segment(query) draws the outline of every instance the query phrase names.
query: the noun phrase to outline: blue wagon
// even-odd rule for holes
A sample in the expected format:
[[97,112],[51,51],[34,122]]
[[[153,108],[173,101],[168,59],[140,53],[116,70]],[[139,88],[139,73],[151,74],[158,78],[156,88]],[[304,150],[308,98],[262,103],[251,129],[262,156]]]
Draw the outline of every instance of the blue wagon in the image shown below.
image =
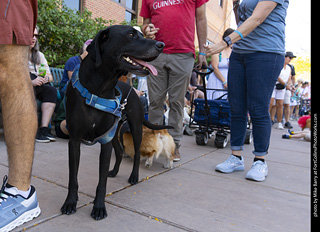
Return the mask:
[[[201,68],[208,70],[204,72],[194,69],[195,72],[201,76],[203,84],[200,88],[196,88],[204,92],[204,99],[191,99],[191,109],[189,126],[191,129],[195,129],[196,141],[197,145],[206,145],[209,138],[213,135],[215,135],[215,139],[214,143],[216,147],[223,148],[227,146],[229,139],[230,128],[231,120],[231,113],[229,103],[227,99],[227,94],[228,94],[226,89],[210,89],[206,88],[205,81],[205,77],[213,72],[213,68],[205,66]],[[218,91],[223,91],[224,93],[219,98],[211,100],[207,100],[207,90]],[[248,114],[248,123],[246,136],[245,143],[249,145],[252,141],[252,131],[250,128],[250,118]]]

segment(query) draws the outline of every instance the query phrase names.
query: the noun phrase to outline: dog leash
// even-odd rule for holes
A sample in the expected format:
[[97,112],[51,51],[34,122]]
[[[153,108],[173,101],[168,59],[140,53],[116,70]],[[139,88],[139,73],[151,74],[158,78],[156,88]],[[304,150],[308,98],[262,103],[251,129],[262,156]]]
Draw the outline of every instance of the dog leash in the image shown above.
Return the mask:
[[121,105],[120,104],[121,111],[125,109],[125,107],[127,104],[127,100],[133,88],[134,87],[130,86],[130,89],[126,97]]

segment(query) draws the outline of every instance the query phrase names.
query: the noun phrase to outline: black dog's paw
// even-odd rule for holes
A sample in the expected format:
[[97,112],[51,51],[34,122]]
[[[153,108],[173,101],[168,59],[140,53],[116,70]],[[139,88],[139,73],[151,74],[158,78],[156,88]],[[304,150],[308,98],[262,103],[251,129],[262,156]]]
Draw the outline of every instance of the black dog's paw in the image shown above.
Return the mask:
[[138,183],[139,182],[139,178],[138,175],[132,175],[131,173],[130,179],[129,177],[128,182],[132,185],[134,185]]
[[118,173],[118,171],[116,170],[112,170],[108,172],[108,177],[115,177]]
[[78,199],[77,190],[70,190],[68,193],[68,195],[61,209],[62,214],[66,214],[68,215],[76,213],[76,208]]
[[105,206],[100,208],[93,207],[93,209],[91,213],[91,217],[96,220],[100,220],[107,217],[107,212]]
[[78,204],[74,203],[68,203],[67,200],[66,201],[61,208],[61,210],[62,214],[66,214],[68,215],[76,213],[76,205]]

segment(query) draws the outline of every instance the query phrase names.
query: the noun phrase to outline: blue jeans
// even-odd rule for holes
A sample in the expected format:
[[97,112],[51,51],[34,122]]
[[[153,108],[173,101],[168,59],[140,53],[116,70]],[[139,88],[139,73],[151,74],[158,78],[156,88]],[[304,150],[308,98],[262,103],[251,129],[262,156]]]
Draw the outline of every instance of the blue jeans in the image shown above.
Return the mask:
[[231,112],[231,150],[236,151],[243,150],[246,132],[247,122],[247,113],[249,112],[252,121],[253,129],[252,131],[253,135],[254,149],[253,154],[257,156],[263,156],[267,154],[269,146],[271,131],[271,121],[269,111],[269,106],[272,94],[275,84],[284,65],[284,57],[285,56],[273,53],[260,52],[245,54],[240,54],[232,52],[229,63],[228,82],[228,93]]

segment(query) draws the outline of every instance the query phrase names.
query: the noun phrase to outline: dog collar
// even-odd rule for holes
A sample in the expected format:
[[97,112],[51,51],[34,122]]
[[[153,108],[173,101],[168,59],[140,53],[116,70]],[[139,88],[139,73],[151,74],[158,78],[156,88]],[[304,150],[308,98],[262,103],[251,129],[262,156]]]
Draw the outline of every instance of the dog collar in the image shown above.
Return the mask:
[[79,72],[80,64],[75,67],[72,75],[71,80],[73,88],[77,89],[81,95],[85,100],[86,104],[98,110],[109,113],[117,117],[111,128],[107,132],[91,141],[81,140],[87,145],[93,145],[97,142],[104,144],[110,142],[113,138],[115,134],[121,115],[122,105],[120,104],[122,96],[122,93],[118,86],[116,86],[116,90],[118,93],[114,99],[107,99],[99,97],[91,93],[85,88],[81,84],[79,80]]

